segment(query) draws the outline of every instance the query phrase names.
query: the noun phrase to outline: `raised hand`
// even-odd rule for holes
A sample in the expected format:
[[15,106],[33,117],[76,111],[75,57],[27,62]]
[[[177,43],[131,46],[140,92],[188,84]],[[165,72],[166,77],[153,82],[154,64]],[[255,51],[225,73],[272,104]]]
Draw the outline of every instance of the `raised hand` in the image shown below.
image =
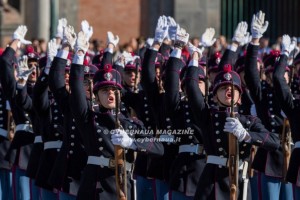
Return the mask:
[[65,27],[64,28],[63,35],[63,39],[62,44],[66,44],[72,49],[73,49],[76,42],[77,37],[73,27],[69,25]]
[[166,16],[160,16],[158,20],[157,25],[155,31],[154,41],[160,44],[161,44],[166,37],[167,37],[168,33],[168,24]]
[[264,13],[261,11],[257,12],[259,13],[253,15],[251,26],[251,30],[252,36],[253,38],[257,38],[258,39],[262,37],[264,32],[267,30],[269,22],[267,21],[265,21],[265,13]]
[[249,37],[250,34],[248,32],[248,36],[247,33],[248,26],[247,22],[240,22],[235,30],[234,35],[232,39],[232,41],[236,42],[240,44],[244,43],[247,36]]
[[14,31],[13,36],[13,40],[19,40],[18,47],[19,49],[21,45],[22,44],[26,45],[31,44],[31,41],[27,40],[24,39],[27,32],[27,27],[25,25],[21,25]]
[[81,29],[85,34],[88,39],[88,40],[92,37],[93,33],[93,27],[89,25],[88,21],[84,20],[81,22]]
[[67,24],[67,20],[64,18],[62,18],[58,20],[57,30],[56,37],[62,39],[63,39],[63,31],[65,26],[66,28]]
[[119,42],[119,37],[117,34],[115,37],[113,33],[109,31],[108,33],[107,31],[107,44],[113,44],[114,46],[115,48]]
[[215,33],[215,29],[213,28],[207,28],[203,34],[202,33],[200,45],[204,47],[209,47],[213,45],[215,43],[216,39],[217,38],[214,38]]

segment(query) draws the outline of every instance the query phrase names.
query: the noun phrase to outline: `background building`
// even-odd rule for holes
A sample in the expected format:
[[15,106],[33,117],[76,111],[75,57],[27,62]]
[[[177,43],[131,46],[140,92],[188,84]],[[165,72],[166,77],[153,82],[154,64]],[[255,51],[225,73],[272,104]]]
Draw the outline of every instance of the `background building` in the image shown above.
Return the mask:
[[266,34],[272,41],[276,40],[276,37],[285,33],[295,36],[300,36],[300,26],[297,26],[296,22],[300,15],[298,11],[300,4],[297,0],[60,0],[0,0],[0,46],[5,46],[10,39],[11,35],[17,26],[21,24],[26,24],[29,30],[27,36],[28,39],[37,38],[42,38],[46,40],[54,36],[56,30],[57,20],[62,17],[67,18],[69,24],[73,25],[78,32],[80,28],[80,22],[86,18],[94,28],[94,33],[93,38],[102,39],[106,39],[106,32],[109,30],[120,36],[120,43],[122,44],[130,40],[130,38],[142,36],[146,37],[153,36],[158,17],[163,14],[173,16],[177,22],[189,32],[191,36],[200,36],[207,27],[215,27],[217,34],[224,34],[227,38],[231,38],[235,27],[239,21],[244,20],[250,24],[253,13],[262,10],[266,13],[266,19],[270,21],[270,25]]

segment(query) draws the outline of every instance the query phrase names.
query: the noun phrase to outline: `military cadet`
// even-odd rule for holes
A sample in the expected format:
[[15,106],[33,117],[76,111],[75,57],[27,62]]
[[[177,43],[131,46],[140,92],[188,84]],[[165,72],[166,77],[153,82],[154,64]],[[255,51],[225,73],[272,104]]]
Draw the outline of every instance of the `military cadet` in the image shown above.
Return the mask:
[[[179,145],[179,152],[172,165],[170,173],[170,179],[169,183],[172,191],[172,199],[176,200],[179,199],[192,199],[195,195],[197,183],[205,166],[205,157],[202,138],[199,132],[200,130],[196,124],[192,115],[190,106],[185,95],[179,92],[180,85],[179,72],[185,65],[180,58],[181,56],[182,49],[187,43],[190,35],[183,29],[178,28],[177,30],[174,48],[168,61],[167,60],[166,73],[166,78],[164,86],[166,93],[166,101],[167,109],[170,114],[174,130],[189,130],[191,133],[175,135],[173,136],[181,139],[175,144]],[[197,72],[197,77],[202,75]],[[181,82],[181,88],[185,83]],[[198,52],[202,54],[202,50]],[[206,76],[202,76],[203,80]]]
[[[98,71],[94,78],[94,93],[100,107],[98,112],[94,112],[87,107],[86,99],[84,94],[83,83],[83,76],[84,72],[83,65],[83,57],[88,48],[88,42],[83,32],[79,32],[75,49],[75,54],[72,65],[70,78],[71,96],[71,109],[78,127],[81,132],[85,135],[85,148],[88,155],[88,159],[87,164],[83,173],[83,178],[79,190],[77,199],[98,199],[99,197],[105,199],[115,199],[118,195],[116,189],[115,171],[113,167],[114,157],[114,145],[119,145],[127,149],[126,153],[127,177],[130,177],[130,170],[133,160],[133,150],[141,151],[147,154],[163,155],[163,147],[160,143],[145,141],[141,142],[140,140],[134,141],[132,137],[141,138],[145,138],[146,134],[137,134],[127,133],[125,130],[145,130],[140,122],[126,118],[122,115],[114,112],[115,107],[116,97],[114,92],[118,92],[122,87],[120,74],[109,65],[106,65],[102,70]],[[121,124],[124,130],[115,129],[115,120],[116,114],[118,115]],[[132,186],[128,179],[128,185],[127,198],[131,199],[131,194],[130,189]],[[109,134],[111,130],[113,134]]]
[[[191,108],[200,128],[205,150],[207,155],[207,163],[199,180],[196,194],[194,199],[228,199],[230,195],[228,176],[229,176],[229,171],[227,167],[228,151],[228,138],[227,134],[231,133],[237,137],[240,151],[239,154],[239,167],[245,171],[247,165],[243,163],[249,156],[251,144],[259,145],[271,150],[276,150],[279,146],[279,140],[275,135],[268,132],[256,117],[244,115],[240,115],[237,113],[237,107],[240,101],[242,91],[240,78],[236,72],[232,71],[231,65],[224,65],[224,71],[219,72],[215,79],[213,93],[215,98],[218,103],[218,107],[210,108],[205,103],[199,85],[203,87],[204,81],[199,81],[198,68],[198,64],[199,56],[198,52],[194,52],[192,59],[185,76],[185,86]],[[251,196],[249,193],[245,194],[247,190],[247,185],[242,185],[242,175],[240,170],[238,196],[240,200],[244,195],[248,200]],[[228,117],[232,98],[234,102],[234,111],[237,118]],[[232,81],[234,86],[234,94],[231,94],[231,87]],[[239,34],[247,34],[242,32]]]
[[[168,24],[165,16],[161,16],[158,21],[155,33],[154,41],[152,46],[147,48],[143,62],[142,75],[141,83],[148,101],[148,107],[155,112],[154,113],[156,128],[154,129],[155,137],[159,138],[164,147],[164,153],[163,157],[151,157],[148,161],[148,165],[147,176],[153,178],[155,182],[154,189],[154,198],[167,200],[171,197],[169,193],[170,190],[168,182],[169,182],[171,165],[178,153],[178,147],[174,143],[174,137],[166,131],[172,131],[172,123],[170,118],[167,114],[164,89],[163,88],[162,71],[164,63],[164,58],[158,51],[164,51],[162,46],[166,47],[166,34],[172,40],[175,36],[172,28],[167,28]],[[166,132],[159,132],[164,131]]]
[[[260,79],[261,77],[257,68],[257,61],[259,40],[268,27],[268,22],[264,18],[265,14],[260,11],[255,15],[253,17],[251,26],[252,40],[248,47],[246,56],[245,67],[245,80],[256,107],[257,115],[268,130],[278,135],[282,134],[283,119],[281,107],[274,94],[274,89],[272,86],[272,73],[274,64],[278,53],[272,53],[264,59],[265,67],[267,73],[270,72],[267,76],[267,80],[261,83]],[[285,199],[292,199],[292,185],[283,183],[283,158],[284,160],[282,149],[274,151],[269,151],[263,148],[259,148],[252,164],[252,168],[261,172],[261,189],[263,199],[278,199],[279,197]]]
[[[16,64],[15,52],[19,49],[21,44],[30,44],[30,41],[24,40],[27,30],[26,26],[19,26],[14,33],[12,41],[3,54],[0,59],[1,67],[1,84],[5,94],[9,101],[13,115],[14,120],[16,124],[15,134],[10,147],[5,158],[14,163],[13,178],[14,176],[13,193],[15,199],[38,199],[39,192],[34,185],[34,181],[32,181],[27,177],[25,175],[31,150],[35,135],[33,134],[38,130],[37,126],[31,127],[30,121],[36,125],[37,125],[37,118],[35,118],[34,112],[26,113],[23,106],[29,106],[21,103],[23,96],[26,98],[28,97],[26,90],[28,86],[29,91],[32,91],[32,87],[35,81],[36,74],[32,74],[36,67],[31,64],[37,64],[33,59],[32,63],[27,63],[27,57],[20,61],[17,70],[17,77],[18,83],[16,80],[14,67]],[[30,82],[25,88],[26,82],[30,76]],[[17,153],[16,157],[13,153]],[[30,187],[30,182],[33,184]],[[31,68],[29,69],[28,64]]]
[[[73,42],[66,39],[63,39],[62,47],[58,52],[51,65],[49,77],[49,86],[64,116],[64,125],[65,129],[63,137],[62,147],[56,160],[49,178],[49,183],[53,185],[57,189],[61,190],[59,194],[59,199],[66,200],[70,200],[76,198],[80,182],[81,174],[85,165],[86,165],[87,158],[83,144],[84,135],[81,135],[76,127],[76,123],[75,120],[71,114],[70,106],[69,102],[70,92],[69,88],[66,88],[65,76],[67,59],[72,43],[74,46],[75,38]],[[93,100],[90,90],[91,90],[90,80],[97,69],[90,67],[85,67],[84,85],[86,89],[87,98],[89,101],[89,106],[94,106],[90,104]],[[66,35],[65,38],[69,36],[72,32],[68,31],[69,27],[65,27],[65,31]],[[89,25],[87,21],[83,21],[81,25],[89,29]],[[82,26],[83,31],[85,30]],[[56,48],[52,46],[51,48]]]
[[287,65],[288,56],[295,47],[296,43],[292,44],[289,36],[285,34],[282,38],[282,51],[279,62],[276,63],[273,80],[274,86],[275,91],[281,106],[289,121],[291,129],[292,137],[294,144],[294,148],[289,162],[289,166],[285,181],[286,180],[294,185],[294,199],[300,199],[300,182],[299,169],[300,165],[299,158],[300,151],[299,150],[300,146],[299,127],[299,113],[300,99],[296,96],[294,98],[289,87],[287,78],[287,74],[285,69]]
[[[48,76],[49,72],[49,67],[48,67],[56,54],[54,50],[50,51],[48,48],[47,57],[47,63],[45,68],[42,72],[37,81],[34,87],[33,101],[33,105],[39,118],[41,126],[41,134],[44,145],[43,152],[42,152],[36,177],[36,184],[41,187],[41,195],[43,199],[57,199],[57,194],[53,192],[53,187],[48,183],[48,179],[56,158],[61,147],[62,142],[63,130],[63,116],[51,92],[49,92],[49,80]],[[52,46],[56,46],[56,41],[51,41]]]

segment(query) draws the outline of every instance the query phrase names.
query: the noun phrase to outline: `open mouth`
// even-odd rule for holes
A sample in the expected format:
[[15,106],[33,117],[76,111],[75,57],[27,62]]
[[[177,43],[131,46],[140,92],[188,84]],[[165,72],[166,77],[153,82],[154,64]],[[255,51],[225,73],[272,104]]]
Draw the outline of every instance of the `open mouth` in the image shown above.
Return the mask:
[[109,96],[108,98],[108,102],[111,103],[115,102],[114,101],[114,97],[113,96]]
[[231,91],[230,90],[226,90],[225,94],[226,98],[231,99],[232,97]]

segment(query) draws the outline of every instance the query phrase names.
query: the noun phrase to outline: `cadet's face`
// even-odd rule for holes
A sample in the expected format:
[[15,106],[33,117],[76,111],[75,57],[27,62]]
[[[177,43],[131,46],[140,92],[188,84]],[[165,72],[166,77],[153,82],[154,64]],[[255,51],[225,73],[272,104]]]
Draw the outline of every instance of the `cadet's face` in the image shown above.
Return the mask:
[[91,95],[92,95],[92,98],[94,98],[95,97],[93,92],[92,94],[91,94],[90,89],[91,91],[90,87],[92,84],[92,80],[88,79],[90,78],[85,78],[83,83],[84,83],[85,92],[87,99],[91,99]]
[[160,68],[158,66],[156,69],[155,67],[156,79],[159,80],[160,78]]
[[115,99],[115,94],[116,88],[112,87],[107,87],[100,89],[97,94],[98,96],[99,104],[108,109],[114,109],[116,104]]
[[66,89],[69,90],[69,72],[66,72],[65,75],[65,81]]
[[289,84],[289,72],[286,71],[284,75],[285,81],[286,79],[287,84]]
[[[229,85],[226,85],[219,87],[216,94],[218,102],[219,103],[222,105],[231,106],[231,101],[232,97],[231,90],[231,85],[227,84]],[[240,94],[239,90],[235,87],[234,88],[234,104],[239,103],[240,99]]]
[[203,95],[205,95],[205,82],[203,80],[199,80],[198,84],[199,88]]
[[[131,87],[134,87],[136,76],[135,72],[132,70],[128,71],[125,71],[123,77],[125,84]],[[138,75],[138,80],[137,80],[139,83],[139,72]]]
[[[32,82],[36,82],[37,77],[38,75],[36,73],[37,71],[38,70],[35,70],[29,75],[28,80],[28,81]],[[38,63],[35,61],[32,61],[28,62],[28,68],[31,69],[32,67],[36,67],[36,69],[38,68]]]

